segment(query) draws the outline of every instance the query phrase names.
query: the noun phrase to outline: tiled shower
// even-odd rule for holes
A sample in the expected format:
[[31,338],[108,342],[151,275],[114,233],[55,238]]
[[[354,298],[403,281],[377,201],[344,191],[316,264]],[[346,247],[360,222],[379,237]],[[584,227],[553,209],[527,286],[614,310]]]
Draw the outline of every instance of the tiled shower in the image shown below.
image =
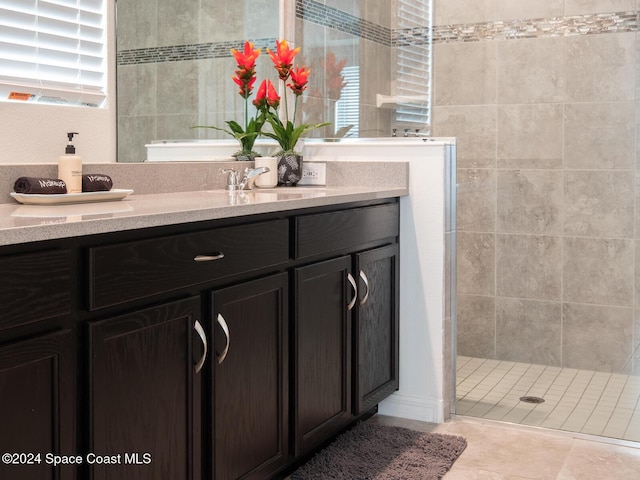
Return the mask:
[[[478,358],[514,365],[536,365],[595,373],[622,375],[635,389],[635,405],[625,405],[637,423],[640,367],[640,144],[640,35],[638,31],[639,2],[635,0],[600,1],[594,0],[484,0],[435,0],[433,134],[458,136],[457,350],[460,364]],[[458,371],[458,406],[470,387],[460,385],[471,373]],[[495,396],[488,390],[473,397],[478,405]],[[497,379],[486,371],[480,377]]]

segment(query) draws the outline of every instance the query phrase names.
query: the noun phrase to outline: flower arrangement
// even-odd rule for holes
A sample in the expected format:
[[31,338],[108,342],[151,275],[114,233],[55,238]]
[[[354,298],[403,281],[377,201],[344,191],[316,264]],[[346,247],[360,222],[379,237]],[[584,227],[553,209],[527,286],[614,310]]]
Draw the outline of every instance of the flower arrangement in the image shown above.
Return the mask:
[[[285,39],[280,41],[276,39],[276,52],[266,49],[277,71],[280,80],[283,84],[283,100],[285,112],[283,121],[278,114],[278,108],[281,99],[277,95],[275,88],[270,80],[263,80],[260,86],[260,91],[271,92],[272,96],[264,101],[259,101],[260,95],[256,98],[255,104],[272,128],[273,132],[263,132],[264,135],[277,141],[280,146],[277,156],[296,154],[295,149],[297,142],[302,135],[310,130],[328,125],[328,122],[312,124],[301,124],[296,126],[299,98],[307,88],[309,79],[310,71],[306,66],[298,67],[293,67],[294,59],[300,51],[300,46],[292,50]],[[294,96],[293,112],[291,118],[289,112],[289,103],[287,99],[287,88],[291,90]]]
[[[306,66],[294,66],[294,58],[300,53],[300,47],[291,49],[287,40],[276,40],[276,51],[266,50],[272,61],[282,84],[282,99],[271,80],[265,79],[260,83],[254,100],[255,112],[253,116],[249,116],[249,99],[252,94],[256,80],[255,64],[262,51],[254,48],[254,44],[247,40],[242,51],[232,49],[231,51],[237,63],[237,67],[232,78],[239,88],[238,93],[244,98],[244,127],[234,120],[226,121],[228,129],[211,126],[195,126],[191,128],[210,128],[225,132],[237,139],[242,148],[235,154],[236,158],[246,157],[251,160],[258,155],[253,149],[256,140],[261,134],[277,141],[280,147],[275,156],[300,155],[295,150],[296,144],[303,134],[313,129],[329,125],[329,122],[296,125],[299,99],[308,86],[310,71]],[[290,115],[290,103],[287,97],[287,90],[291,91],[294,97],[291,118]],[[284,114],[281,119],[278,109],[284,103]],[[269,124],[272,131],[262,131],[265,123]]]
[[237,139],[241,147],[239,151],[234,154],[237,159],[244,158],[251,160],[259,155],[253,149],[255,142],[261,131],[266,119],[265,115],[258,109],[253,117],[249,118],[249,97],[251,96],[256,79],[255,64],[261,52],[260,48],[255,50],[253,42],[246,41],[242,52],[232,48],[231,51],[237,63],[237,68],[232,79],[239,88],[239,93],[244,99],[244,127],[237,122],[232,120],[225,122],[228,126],[229,130],[213,126],[195,126],[191,128],[210,128],[225,132]]

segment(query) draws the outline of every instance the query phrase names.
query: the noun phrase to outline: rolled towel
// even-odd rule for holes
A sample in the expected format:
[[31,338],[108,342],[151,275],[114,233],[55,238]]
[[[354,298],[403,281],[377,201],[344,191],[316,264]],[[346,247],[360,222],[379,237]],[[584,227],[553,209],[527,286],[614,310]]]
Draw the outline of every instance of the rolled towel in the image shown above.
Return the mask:
[[41,178],[33,177],[19,177],[14,184],[14,190],[16,193],[33,194],[63,194],[67,193],[67,188],[65,182],[60,179]]
[[82,177],[82,192],[108,191],[112,189],[113,184],[112,180],[108,175],[100,174],[83,174]]

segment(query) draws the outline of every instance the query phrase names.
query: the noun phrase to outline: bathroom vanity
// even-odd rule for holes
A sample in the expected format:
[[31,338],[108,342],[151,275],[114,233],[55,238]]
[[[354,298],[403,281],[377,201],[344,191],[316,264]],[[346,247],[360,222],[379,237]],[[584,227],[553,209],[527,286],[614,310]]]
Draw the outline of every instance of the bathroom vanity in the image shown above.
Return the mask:
[[[0,451],[16,454],[0,465],[0,478],[121,479],[268,479],[314,450],[398,389],[399,197],[407,193],[405,188],[280,189],[230,195],[225,192],[196,192],[135,196],[111,206],[128,210],[83,217],[77,210],[60,221],[15,220],[17,227],[5,229],[0,252],[0,426]],[[0,205],[3,213],[16,206]]]

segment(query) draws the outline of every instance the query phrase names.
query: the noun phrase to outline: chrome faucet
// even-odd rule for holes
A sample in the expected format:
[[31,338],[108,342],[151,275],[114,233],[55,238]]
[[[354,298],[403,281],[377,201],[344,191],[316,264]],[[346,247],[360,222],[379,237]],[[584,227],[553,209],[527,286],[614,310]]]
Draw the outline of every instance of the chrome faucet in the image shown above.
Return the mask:
[[243,172],[242,180],[239,180],[239,172],[233,169],[222,169],[220,173],[227,174],[227,183],[225,187],[226,190],[231,192],[240,191],[246,189],[250,190],[253,185],[253,179],[259,175],[270,171],[268,167],[262,167],[254,168],[246,167]]

